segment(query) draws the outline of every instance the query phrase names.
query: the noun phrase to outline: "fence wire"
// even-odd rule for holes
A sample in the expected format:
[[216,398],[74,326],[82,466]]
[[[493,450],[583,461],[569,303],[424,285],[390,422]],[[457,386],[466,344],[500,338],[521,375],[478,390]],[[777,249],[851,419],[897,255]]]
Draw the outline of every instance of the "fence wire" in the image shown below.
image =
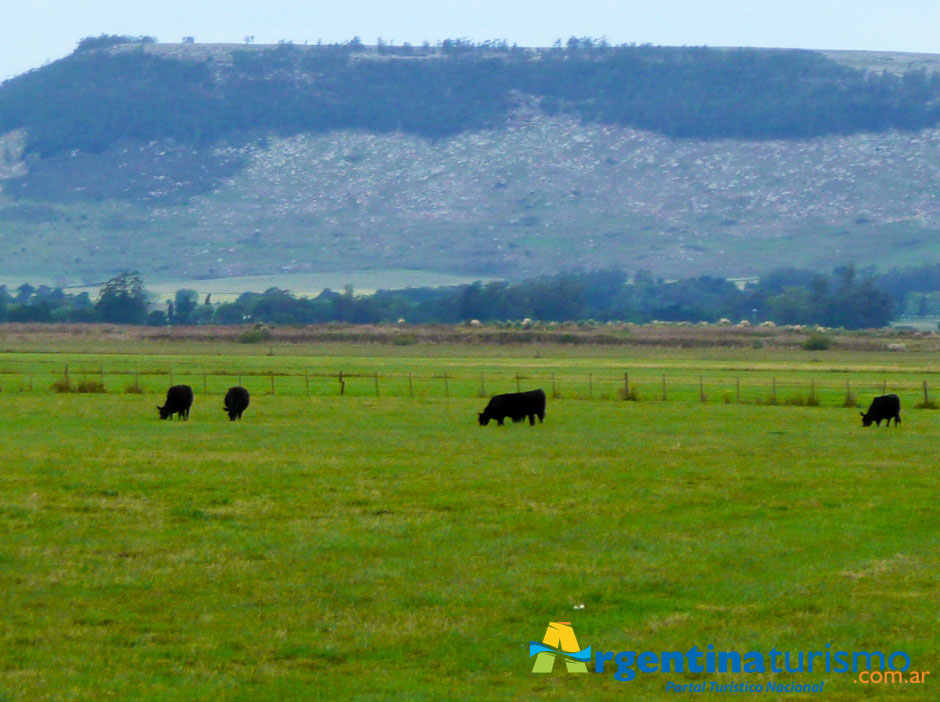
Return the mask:
[[905,397],[905,406],[933,404],[932,386],[940,383],[937,374],[887,373],[880,378],[873,373],[820,372],[814,374],[802,371],[776,373],[760,370],[732,370],[703,373],[645,368],[639,371],[608,372],[534,369],[522,370],[393,371],[310,368],[233,369],[169,365],[131,367],[48,362],[23,363],[13,361],[0,366],[0,393],[124,393],[163,394],[171,384],[189,384],[196,394],[222,394],[233,385],[243,385],[254,394],[303,396],[484,398],[494,394],[542,388],[550,398],[607,401],[735,403],[805,406],[851,406],[868,403],[873,396],[892,393]]

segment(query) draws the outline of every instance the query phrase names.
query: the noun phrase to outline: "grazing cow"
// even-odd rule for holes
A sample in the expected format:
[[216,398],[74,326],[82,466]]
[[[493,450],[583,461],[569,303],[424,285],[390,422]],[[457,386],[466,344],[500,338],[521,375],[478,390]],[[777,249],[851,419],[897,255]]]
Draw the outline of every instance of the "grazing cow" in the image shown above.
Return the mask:
[[496,395],[492,397],[483,412],[478,415],[480,426],[486,426],[491,419],[496,419],[499,425],[503,426],[505,417],[510,417],[513,422],[519,422],[528,417],[530,425],[534,425],[536,415],[541,423],[544,419],[546,407],[546,397],[543,390],[538,389],[530,391]]
[[900,400],[898,396],[894,394],[890,394],[875,397],[866,413],[861,413],[863,426],[867,427],[874,423],[879,426],[882,420],[886,420],[886,426],[890,426],[892,417],[895,421],[895,426],[900,423]]
[[233,386],[227,392],[224,399],[224,405],[223,410],[228,413],[230,420],[234,421],[237,419],[241,419],[243,411],[249,406],[250,396],[248,390],[241,386]]
[[194,396],[192,388],[187,385],[174,385],[168,389],[165,403],[163,407],[157,406],[161,419],[171,418],[173,414],[177,414],[178,418],[184,420],[188,419]]

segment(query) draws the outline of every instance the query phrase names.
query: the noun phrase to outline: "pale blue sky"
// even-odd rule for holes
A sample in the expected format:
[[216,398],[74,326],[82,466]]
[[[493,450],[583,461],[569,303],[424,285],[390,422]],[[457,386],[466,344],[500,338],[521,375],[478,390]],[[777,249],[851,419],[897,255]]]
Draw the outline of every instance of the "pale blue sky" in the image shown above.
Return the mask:
[[195,36],[197,42],[241,42],[246,35],[254,35],[256,43],[335,41],[345,41],[357,35],[368,45],[378,38],[416,44],[448,38],[503,39],[526,46],[549,46],[555,39],[573,36],[604,36],[613,44],[632,42],[674,45],[740,46],[882,50],[940,53],[940,0],[463,0],[459,2],[436,0],[163,0],[0,0],[0,81],[70,53],[81,37],[102,34],[150,34],[162,41],[178,41],[185,35]]

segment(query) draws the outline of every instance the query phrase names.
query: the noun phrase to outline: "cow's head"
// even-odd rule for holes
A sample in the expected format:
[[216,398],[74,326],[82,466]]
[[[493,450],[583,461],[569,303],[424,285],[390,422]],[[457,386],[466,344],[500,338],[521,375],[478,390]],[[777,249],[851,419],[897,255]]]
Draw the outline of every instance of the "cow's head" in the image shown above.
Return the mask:
[[164,407],[157,406],[159,413],[161,419],[165,420],[170,416],[171,412],[167,409],[167,405],[162,406]]
[[481,426],[485,426],[490,422],[490,417],[484,412],[478,414],[478,421]]
[[869,414],[859,412],[862,418],[863,427],[869,427],[872,423],[873,420]]
[[230,410],[227,405],[224,405],[222,409],[229,414],[230,421],[235,421],[236,419],[237,414],[234,410]]

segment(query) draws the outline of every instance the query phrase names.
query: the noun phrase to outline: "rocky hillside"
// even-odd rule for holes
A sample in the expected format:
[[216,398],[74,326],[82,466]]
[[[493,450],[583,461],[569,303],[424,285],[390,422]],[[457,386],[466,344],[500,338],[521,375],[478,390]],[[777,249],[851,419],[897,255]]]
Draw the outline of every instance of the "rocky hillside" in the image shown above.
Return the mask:
[[[935,128],[940,85],[930,56],[626,48],[622,52],[590,46],[536,52],[496,46],[377,51],[363,47],[217,47],[197,45],[121,44],[89,49],[0,85],[0,277],[92,283],[117,270],[138,269],[151,281],[330,271],[408,269],[475,276],[525,277],[572,268],[644,268],[664,277],[710,274],[745,277],[787,264],[826,270],[847,262],[885,267],[940,260],[940,132]],[[91,84],[97,92],[89,101],[77,95]],[[349,92],[337,76],[355,83]]]

